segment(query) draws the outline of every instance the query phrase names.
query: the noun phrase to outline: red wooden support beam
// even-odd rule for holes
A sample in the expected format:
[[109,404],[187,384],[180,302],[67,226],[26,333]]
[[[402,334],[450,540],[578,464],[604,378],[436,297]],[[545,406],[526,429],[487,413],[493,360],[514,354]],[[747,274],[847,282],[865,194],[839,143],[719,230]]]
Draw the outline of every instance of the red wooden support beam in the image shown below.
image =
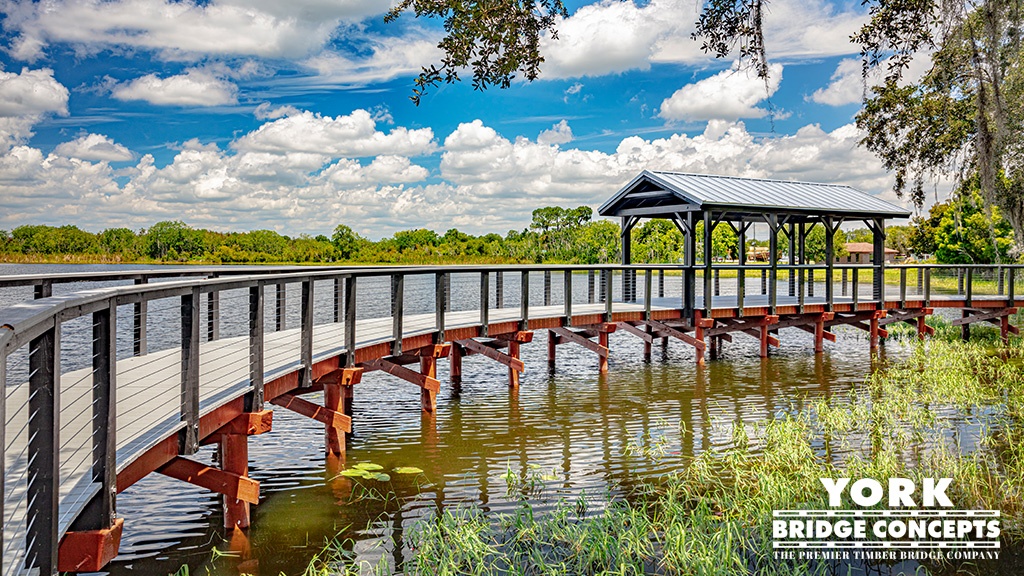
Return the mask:
[[[705,349],[705,342],[701,339],[696,338],[684,333],[658,321],[651,320],[647,323],[656,329],[656,330],[693,346],[702,354]],[[708,318],[706,321],[699,321],[698,329],[710,328],[714,321]]]
[[[432,413],[436,411],[437,401],[436,397],[438,390],[431,390],[427,388],[421,388],[421,406],[424,411]],[[436,369],[437,357],[432,355],[425,356],[420,357],[420,373],[424,376],[436,380]]]
[[533,331],[522,330],[509,333],[493,335],[495,339],[510,342],[514,341],[520,343],[528,343],[532,342],[534,334]]
[[618,327],[635,336],[641,339],[646,343],[652,343],[655,337],[654,335],[628,322],[623,321],[618,323]]
[[436,392],[440,390],[440,384],[438,380],[424,375],[389,361],[382,358],[378,358],[363,363],[363,367],[367,370],[381,370],[420,387],[432,390]]
[[[241,434],[222,434],[220,438],[220,446],[221,466],[223,471],[244,478],[248,478],[248,436]],[[223,499],[225,528],[247,528],[250,524],[250,503],[237,496],[231,496],[224,494]],[[258,503],[258,485],[256,499]]]
[[[574,343],[583,347],[601,356],[607,356],[608,352],[607,346],[603,346],[567,328],[561,327],[549,329],[549,332],[553,333],[559,337],[559,339]],[[598,332],[600,334],[607,332]]]
[[[349,420],[349,427],[351,430],[351,414],[345,414],[345,410],[344,403],[345,399],[343,390],[352,391],[352,386],[343,386],[336,384],[324,384],[324,407],[328,410],[348,416]],[[346,431],[336,426],[325,424],[325,448],[328,455],[341,456],[345,451],[345,437]],[[351,397],[349,394],[349,402]]]
[[559,336],[553,331],[555,330],[548,330],[547,345],[547,357],[549,370],[554,370],[556,363],[556,349],[559,342]]
[[450,368],[450,380],[453,385],[459,385],[462,381],[462,366],[463,348],[459,343],[454,343],[449,356]]
[[315,404],[292,394],[284,394],[275,398],[270,402],[332,427],[338,428],[346,432],[351,432],[351,418],[343,413]]
[[461,340],[457,343],[467,350],[477,354],[481,354],[506,366],[521,372],[525,371],[525,366],[523,362],[517,358],[515,358],[481,342],[471,339]]
[[[599,360],[599,373],[604,374],[608,372],[609,368],[608,354],[609,348],[609,334],[614,332],[614,324],[609,325],[613,328],[610,330],[599,330],[598,335],[598,346],[606,352],[603,354],[598,354]],[[605,328],[610,324],[604,324]],[[588,343],[591,340],[587,339]]]
[[226,434],[253,435],[263,434],[272,430],[273,410],[264,410],[257,412],[249,412],[241,414],[224,426],[220,428],[212,434],[210,438],[214,441],[218,441],[217,436]]
[[58,555],[58,571],[63,572],[98,572],[110,562],[117,554],[123,530],[124,518],[116,518],[110,528],[86,531],[68,532],[64,535],[59,544]]
[[[520,360],[520,349],[521,345],[524,341],[520,340],[509,340],[509,356],[517,360]],[[517,370],[510,366],[508,369],[509,381],[510,388],[518,388],[520,383],[520,371]],[[532,341],[532,332],[529,332],[530,336],[530,340],[524,340],[527,342]]]
[[232,498],[255,504],[259,502],[259,482],[246,477],[209,466],[184,457],[178,456],[157,471],[167,476],[193,484]]

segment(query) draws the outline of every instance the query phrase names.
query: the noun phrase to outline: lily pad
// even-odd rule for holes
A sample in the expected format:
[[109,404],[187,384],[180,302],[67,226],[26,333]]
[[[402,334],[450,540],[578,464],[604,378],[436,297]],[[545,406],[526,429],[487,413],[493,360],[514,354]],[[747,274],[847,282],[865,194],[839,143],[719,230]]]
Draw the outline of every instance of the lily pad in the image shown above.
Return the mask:
[[390,474],[382,473],[371,474],[371,477],[381,482],[387,482],[391,480]]
[[424,472],[422,469],[415,467],[407,466],[405,467],[400,467],[393,469],[393,472],[397,474],[421,474]]
[[367,471],[376,471],[383,470],[383,466],[373,463],[359,463],[354,466],[355,468]]
[[357,468],[353,468],[351,469],[347,469],[339,473],[342,476],[354,478],[368,478],[368,472],[364,470]]

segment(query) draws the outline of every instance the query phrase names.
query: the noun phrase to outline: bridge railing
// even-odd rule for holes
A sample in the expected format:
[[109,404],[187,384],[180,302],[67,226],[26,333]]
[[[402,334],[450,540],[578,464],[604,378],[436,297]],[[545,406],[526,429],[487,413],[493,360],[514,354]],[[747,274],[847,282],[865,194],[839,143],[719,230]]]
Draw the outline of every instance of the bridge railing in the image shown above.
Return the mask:
[[[188,455],[199,449],[201,415],[242,396],[249,411],[263,407],[266,379],[297,371],[300,386],[310,385],[313,362],[331,356],[351,365],[356,347],[378,339],[398,355],[407,336],[429,333],[442,337],[447,324],[487,326],[493,315],[525,326],[538,306],[556,307],[543,313],[569,318],[585,309],[610,317],[623,295],[621,280],[631,274],[645,275],[641,299],[649,312],[656,293],[666,297],[665,271],[679,266],[457,266],[441,267],[304,268],[243,274],[235,269],[188,270],[189,279],[174,271],[45,276],[41,278],[0,278],[0,286],[34,286],[35,298],[0,310],[0,429],[3,533],[0,537],[0,574],[53,573],[58,565],[58,545],[64,532],[109,528],[114,517],[119,478],[138,456],[168,438],[175,438],[176,453]],[[52,295],[53,285],[76,282],[78,287],[118,280],[133,282]]]

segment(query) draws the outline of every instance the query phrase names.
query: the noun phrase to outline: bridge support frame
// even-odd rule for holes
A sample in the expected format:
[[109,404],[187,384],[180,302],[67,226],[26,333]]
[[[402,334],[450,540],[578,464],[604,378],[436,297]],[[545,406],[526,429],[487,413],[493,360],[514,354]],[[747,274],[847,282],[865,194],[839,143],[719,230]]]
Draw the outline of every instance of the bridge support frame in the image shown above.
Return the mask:
[[[561,344],[574,343],[597,354],[599,359],[598,371],[602,374],[608,372],[609,340],[608,335],[616,331],[617,324],[612,322],[606,322],[597,324],[570,328],[566,327],[553,327],[548,329],[548,358],[549,368],[553,369],[555,365],[556,347]],[[597,342],[592,341],[594,337],[598,338]]]
[[[450,343],[430,345],[398,355],[374,359],[361,363],[360,367],[367,371],[381,370],[408,382],[419,386],[421,390],[421,409],[427,413],[433,413],[436,409],[436,396],[440,388],[440,384],[436,377],[436,363],[438,358],[449,356],[452,347]],[[406,364],[413,364],[418,362],[420,366],[420,373],[405,367]]]
[[[532,342],[533,338],[533,331],[515,331],[510,333],[497,335],[487,340],[478,340],[474,338],[467,338],[453,342],[450,357],[450,380],[457,388],[462,382],[462,357],[479,354],[491,359],[507,367],[508,371],[510,388],[517,388],[520,383],[520,376],[525,370],[525,366],[520,357],[520,348],[521,344]],[[509,349],[507,353],[500,351],[505,348]]]

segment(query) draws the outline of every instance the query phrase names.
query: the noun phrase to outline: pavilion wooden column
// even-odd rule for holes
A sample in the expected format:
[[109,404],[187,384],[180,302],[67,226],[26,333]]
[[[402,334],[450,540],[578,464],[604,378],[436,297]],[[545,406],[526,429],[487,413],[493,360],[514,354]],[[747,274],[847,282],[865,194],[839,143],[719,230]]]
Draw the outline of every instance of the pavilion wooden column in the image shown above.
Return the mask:
[[[631,232],[633,228],[639,220],[639,216],[623,216],[621,219],[621,259],[623,267],[631,265]],[[636,292],[635,273],[631,270],[624,270],[622,277],[622,290],[623,300],[627,302],[632,302],[636,300]]]

